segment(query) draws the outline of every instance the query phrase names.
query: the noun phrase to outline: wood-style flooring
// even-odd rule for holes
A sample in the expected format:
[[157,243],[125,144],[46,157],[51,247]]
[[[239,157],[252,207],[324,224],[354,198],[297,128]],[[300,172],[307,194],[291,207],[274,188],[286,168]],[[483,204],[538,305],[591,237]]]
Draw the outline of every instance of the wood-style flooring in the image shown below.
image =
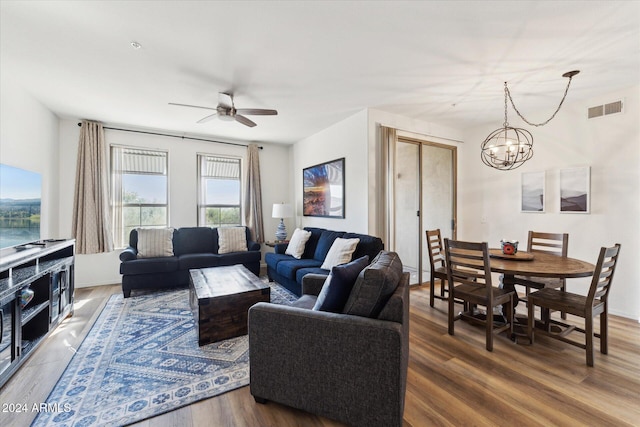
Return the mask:
[[[640,324],[631,320],[610,315],[610,339],[608,355],[599,354],[599,343],[596,339],[595,368],[586,367],[584,350],[541,336],[533,346],[516,344],[502,335],[495,339],[493,353],[485,350],[483,328],[460,321],[456,322],[456,336],[447,335],[446,303],[437,299],[435,308],[429,307],[428,285],[411,290],[410,357],[404,417],[405,426],[625,426],[640,425]],[[116,285],[77,289],[75,315],[65,320],[0,391],[0,403],[31,404],[44,401],[111,294],[121,291]],[[266,405],[255,404],[247,386],[136,424],[140,427],[207,426],[340,426],[340,423],[270,402]],[[0,413],[0,426],[29,426],[36,413]]]

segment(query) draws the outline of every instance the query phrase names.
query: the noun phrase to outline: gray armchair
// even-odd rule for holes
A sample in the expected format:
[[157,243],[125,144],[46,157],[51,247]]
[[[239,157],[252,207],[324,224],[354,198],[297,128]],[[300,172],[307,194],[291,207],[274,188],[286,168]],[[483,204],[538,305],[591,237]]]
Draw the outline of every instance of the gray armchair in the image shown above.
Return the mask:
[[401,275],[400,283],[377,317],[373,318],[311,310],[327,276],[309,274],[304,277],[302,286],[303,296],[292,306],[258,303],[249,309],[250,392],[258,403],[265,403],[270,400],[356,426],[402,426],[409,350],[409,274]]

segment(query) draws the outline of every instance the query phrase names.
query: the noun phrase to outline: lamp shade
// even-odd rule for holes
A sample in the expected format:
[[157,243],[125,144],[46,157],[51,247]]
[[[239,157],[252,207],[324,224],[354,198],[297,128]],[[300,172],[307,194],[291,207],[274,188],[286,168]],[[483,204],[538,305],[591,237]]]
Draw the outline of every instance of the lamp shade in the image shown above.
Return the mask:
[[288,218],[292,217],[293,213],[291,205],[282,203],[280,204],[275,204],[273,205],[272,216],[274,218]]

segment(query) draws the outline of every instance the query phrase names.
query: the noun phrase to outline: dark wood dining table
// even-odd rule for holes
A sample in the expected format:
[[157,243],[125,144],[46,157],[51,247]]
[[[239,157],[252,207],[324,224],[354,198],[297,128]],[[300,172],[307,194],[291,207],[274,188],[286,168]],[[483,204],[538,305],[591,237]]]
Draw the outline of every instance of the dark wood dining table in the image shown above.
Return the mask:
[[[578,259],[539,252],[525,252],[519,251],[514,255],[507,255],[503,254],[501,249],[490,249],[490,267],[492,272],[504,274],[502,281],[502,285],[504,289],[515,291],[515,287],[518,283],[516,276],[529,276],[551,278],[576,278],[592,276],[595,269],[595,265]],[[514,301],[514,310],[519,301],[517,292],[515,292]],[[527,335],[522,331],[516,331],[515,336],[521,336]],[[523,318],[516,316],[519,321],[526,323],[526,317]]]
[[[576,278],[592,276],[595,268],[594,264],[574,258],[558,256],[541,252],[526,252],[520,251],[513,255],[507,255],[503,254],[501,249],[490,249],[490,267],[492,272],[503,273],[503,286],[507,289],[514,289],[517,282],[516,276],[528,276],[552,278]],[[517,298],[513,305],[517,304]]]

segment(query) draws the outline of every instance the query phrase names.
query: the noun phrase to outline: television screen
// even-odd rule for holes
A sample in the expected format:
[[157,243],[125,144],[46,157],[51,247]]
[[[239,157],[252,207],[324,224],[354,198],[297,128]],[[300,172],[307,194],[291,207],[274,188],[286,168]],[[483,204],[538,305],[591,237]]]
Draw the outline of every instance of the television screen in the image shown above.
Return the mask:
[[41,193],[42,183],[41,174],[2,164],[0,164],[0,248],[4,248],[40,240]]

